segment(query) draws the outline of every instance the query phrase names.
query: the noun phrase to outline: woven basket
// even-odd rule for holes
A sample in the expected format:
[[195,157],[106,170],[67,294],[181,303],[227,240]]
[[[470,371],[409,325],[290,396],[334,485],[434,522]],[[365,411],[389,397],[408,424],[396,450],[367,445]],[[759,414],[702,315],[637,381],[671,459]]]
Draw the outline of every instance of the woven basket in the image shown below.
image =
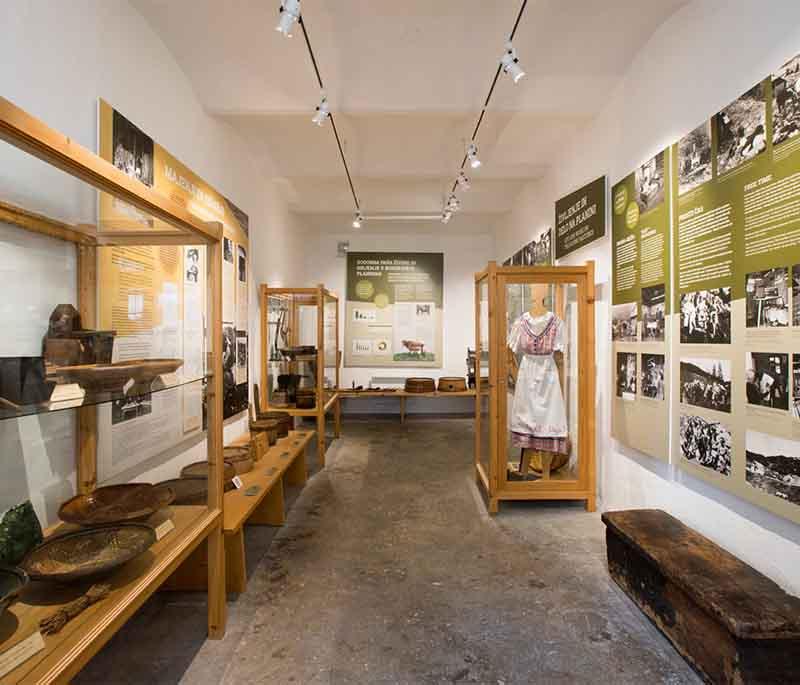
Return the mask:
[[436,387],[435,382],[433,378],[408,378],[405,382],[405,391],[409,393],[431,393],[435,391]]
[[283,438],[288,437],[289,433],[293,428],[293,421],[292,417],[288,412],[278,411],[267,411],[256,414],[259,421],[266,420],[278,421],[277,430],[279,438]]
[[438,392],[463,392],[467,390],[467,386],[465,378],[461,377],[440,377],[438,384]]

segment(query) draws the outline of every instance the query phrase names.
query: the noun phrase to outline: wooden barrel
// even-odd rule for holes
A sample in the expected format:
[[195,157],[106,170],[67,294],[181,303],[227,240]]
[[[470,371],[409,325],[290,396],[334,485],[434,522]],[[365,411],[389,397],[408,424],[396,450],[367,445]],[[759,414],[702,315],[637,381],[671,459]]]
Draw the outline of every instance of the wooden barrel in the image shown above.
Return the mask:
[[282,438],[288,437],[289,433],[293,428],[293,418],[288,412],[278,411],[267,411],[257,413],[257,420],[272,420],[278,422],[277,430],[279,439]]
[[440,377],[438,384],[438,392],[463,392],[467,390],[467,386],[465,378],[461,377]]
[[433,378],[407,378],[405,382],[405,391],[409,393],[431,393],[435,391],[436,385]]

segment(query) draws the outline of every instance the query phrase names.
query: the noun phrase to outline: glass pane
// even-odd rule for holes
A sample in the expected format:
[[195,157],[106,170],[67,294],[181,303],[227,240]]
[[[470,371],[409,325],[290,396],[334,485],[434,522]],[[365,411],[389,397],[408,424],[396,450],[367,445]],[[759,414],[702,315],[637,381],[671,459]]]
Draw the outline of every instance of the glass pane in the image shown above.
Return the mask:
[[506,372],[508,376],[507,394],[499,400],[505,402],[506,426],[506,480],[533,482],[549,479],[574,480],[578,475],[578,451],[577,287],[573,284],[534,284],[512,283],[505,286],[506,308]]
[[338,301],[329,295],[325,295],[323,330],[324,346],[324,372],[323,385],[326,391],[326,397],[330,396],[338,385],[338,376],[337,372],[338,366]]
[[490,428],[489,424],[488,403],[489,363],[489,310],[488,281],[484,280],[479,286],[479,336],[474,357],[471,363],[471,372],[480,379],[480,389],[482,397],[481,404],[480,429],[480,443],[479,461],[488,479],[490,473],[489,464],[491,456],[489,435]]
[[267,390],[268,404],[273,407],[312,409],[316,406],[317,359],[317,324],[318,309],[315,295],[298,293],[267,293],[268,335]]

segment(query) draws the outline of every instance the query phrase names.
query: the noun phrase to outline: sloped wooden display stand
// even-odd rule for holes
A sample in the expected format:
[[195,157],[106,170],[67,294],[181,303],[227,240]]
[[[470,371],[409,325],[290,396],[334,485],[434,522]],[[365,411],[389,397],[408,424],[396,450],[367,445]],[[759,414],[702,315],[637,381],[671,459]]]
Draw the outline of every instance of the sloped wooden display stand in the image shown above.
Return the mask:
[[[306,447],[315,436],[315,431],[292,431],[288,437],[278,440],[255,465],[251,472],[241,475],[242,487],[224,494],[224,525],[227,592],[244,593],[247,584],[244,530],[246,525],[282,526],[285,522],[284,480],[287,485],[300,486],[305,485],[307,478]],[[166,588],[172,590],[197,590],[206,588],[207,551],[201,546],[173,576]]]
[[[223,524],[222,398],[221,249],[222,226],[217,223],[204,223],[177,204],[159,194],[4,99],[0,97],[0,139],[153,218],[157,228],[150,229],[86,225],[71,225],[5,202],[0,203],[0,221],[75,245],[78,264],[78,306],[85,328],[96,324],[96,267],[98,247],[109,245],[206,245],[210,269],[209,353],[207,359],[207,451],[210,473],[208,506],[172,506],[174,528],[145,554],[120,568],[111,576],[112,591],[109,596],[90,607],[57,634],[44,637],[44,647],[0,679],[2,685],[21,683],[67,683],[202,542],[209,551],[207,586],[208,596],[208,633],[211,638],[221,638],[225,631],[226,617]],[[76,409],[78,430],[76,464],[78,492],[91,492],[97,485],[97,406],[81,406]],[[59,597],[54,595],[37,604],[26,602],[27,594],[9,611],[18,624],[14,631],[0,629],[0,654],[36,633],[40,619],[76,596]]]
[[[266,411],[274,410],[286,412],[295,417],[316,418],[318,461],[321,468],[325,466],[326,438],[326,418],[329,413],[333,413],[334,425],[334,436],[339,439],[341,430],[341,407],[337,390],[340,378],[339,323],[338,298],[321,283],[315,288],[272,288],[263,283],[260,287],[261,331],[261,378],[265,380],[260,387],[260,406]],[[271,405],[268,387],[272,380],[269,369],[271,336],[268,323],[269,301],[272,296],[286,296],[291,305],[290,318],[289,347],[299,345],[299,306],[315,306],[317,310],[316,334],[317,346],[317,376],[315,386],[317,402],[313,409],[300,409],[294,406]],[[333,389],[325,389],[324,384],[324,374],[326,354],[332,351],[326,349],[324,327],[324,310],[326,302],[334,302],[336,306],[335,331],[335,348],[333,352],[335,367],[335,381]]]
[[[590,261],[583,266],[527,267],[499,267],[491,261],[485,270],[475,274],[475,315],[476,359],[488,358],[489,368],[488,389],[480,371],[476,376],[475,466],[477,483],[485,490],[490,514],[498,511],[500,501],[519,500],[584,500],[587,511],[594,511],[596,506],[595,421],[595,332],[594,309],[595,296],[594,263]],[[508,417],[510,410],[507,399],[509,387],[507,332],[508,316],[506,296],[508,285],[537,286],[575,286],[577,293],[577,340],[570,341],[577,353],[577,415],[578,437],[576,444],[578,458],[576,475],[552,476],[545,470],[545,477],[534,480],[510,480],[507,475],[508,461]],[[557,287],[553,306],[556,312],[564,308],[563,295],[559,295]],[[482,396],[488,392],[488,416],[482,416],[481,407]],[[482,341],[488,339],[488,350]],[[482,331],[482,325],[489,329]]]

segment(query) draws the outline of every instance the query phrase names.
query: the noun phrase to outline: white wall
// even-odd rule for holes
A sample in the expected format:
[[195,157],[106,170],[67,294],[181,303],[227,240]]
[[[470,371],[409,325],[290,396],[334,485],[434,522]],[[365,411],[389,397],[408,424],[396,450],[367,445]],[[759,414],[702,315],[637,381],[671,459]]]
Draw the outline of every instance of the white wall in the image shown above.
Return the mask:
[[[249,214],[252,285],[250,303],[251,379],[257,368],[258,333],[255,284],[264,281],[288,283],[303,273],[304,262],[299,258],[303,229],[299,220],[290,214],[276,182],[263,176],[242,140],[225,124],[205,114],[188,81],[162,42],[138,13],[124,0],[72,0],[68,3],[43,0],[4,0],[0,5],[0,82],[3,96],[91,150],[96,150],[98,97],[107,100],[204,179]],[[14,488],[0,488],[0,511],[30,495],[45,523],[54,521],[57,503],[72,490],[73,467],[74,417],[69,413],[0,422],[0,442],[4,450],[4,484],[14,482]],[[17,199],[64,215],[71,220],[93,221],[94,205],[71,185],[53,183],[42,175],[24,174],[11,163],[4,149],[0,166],[0,199]],[[169,477],[203,449],[197,443],[172,453],[173,460],[149,470],[143,478]],[[225,427],[228,438],[244,428],[241,419]],[[12,326],[14,317],[6,312],[1,325]],[[44,278],[44,272],[30,277]]]
[[[609,97],[607,104],[585,133],[569,142],[548,177],[526,187],[510,215],[498,227],[495,255],[501,260],[553,223],[554,200],[605,173],[611,185],[628,174],[638,165],[691,130],[800,51],[800,5],[794,0],[772,0],[766,4],[745,0],[695,0],[666,21],[630,65],[622,84]],[[600,494],[604,510],[638,507],[662,507],[795,593],[800,595],[800,528],[676,470],[630,450],[610,438],[610,338],[608,321],[611,244],[608,237],[570,256],[564,263],[580,263],[593,258],[597,265],[597,282],[602,284],[597,321],[598,359],[598,451]]]
[[[475,348],[474,315],[474,273],[485,268],[489,257],[494,253],[493,239],[488,232],[462,235],[443,227],[438,233],[413,233],[403,234],[371,233],[368,222],[360,232],[337,234],[319,232],[308,240],[306,264],[307,286],[321,283],[343,297],[346,292],[346,259],[337,257],[337,242],[348,239],[351,251],[443,252],[444,256],[444,313],[443,336],[444,358],[442,368],[343,368],[341,372],[341,385],[350,388],[352,383],[369,387],[372,376],[413,377],[466,376],[466,359],[467,347]],[[474,400],[453,400],[446,401],[409,400],[407,409],[409,413],[474,412]],[[344,411],[379,413],[383,411],[398,412],[397,400],[387,400],[383,402],[358,400],[344,404]],[[344,350],[344,298],[340,302],[340,345]]]

